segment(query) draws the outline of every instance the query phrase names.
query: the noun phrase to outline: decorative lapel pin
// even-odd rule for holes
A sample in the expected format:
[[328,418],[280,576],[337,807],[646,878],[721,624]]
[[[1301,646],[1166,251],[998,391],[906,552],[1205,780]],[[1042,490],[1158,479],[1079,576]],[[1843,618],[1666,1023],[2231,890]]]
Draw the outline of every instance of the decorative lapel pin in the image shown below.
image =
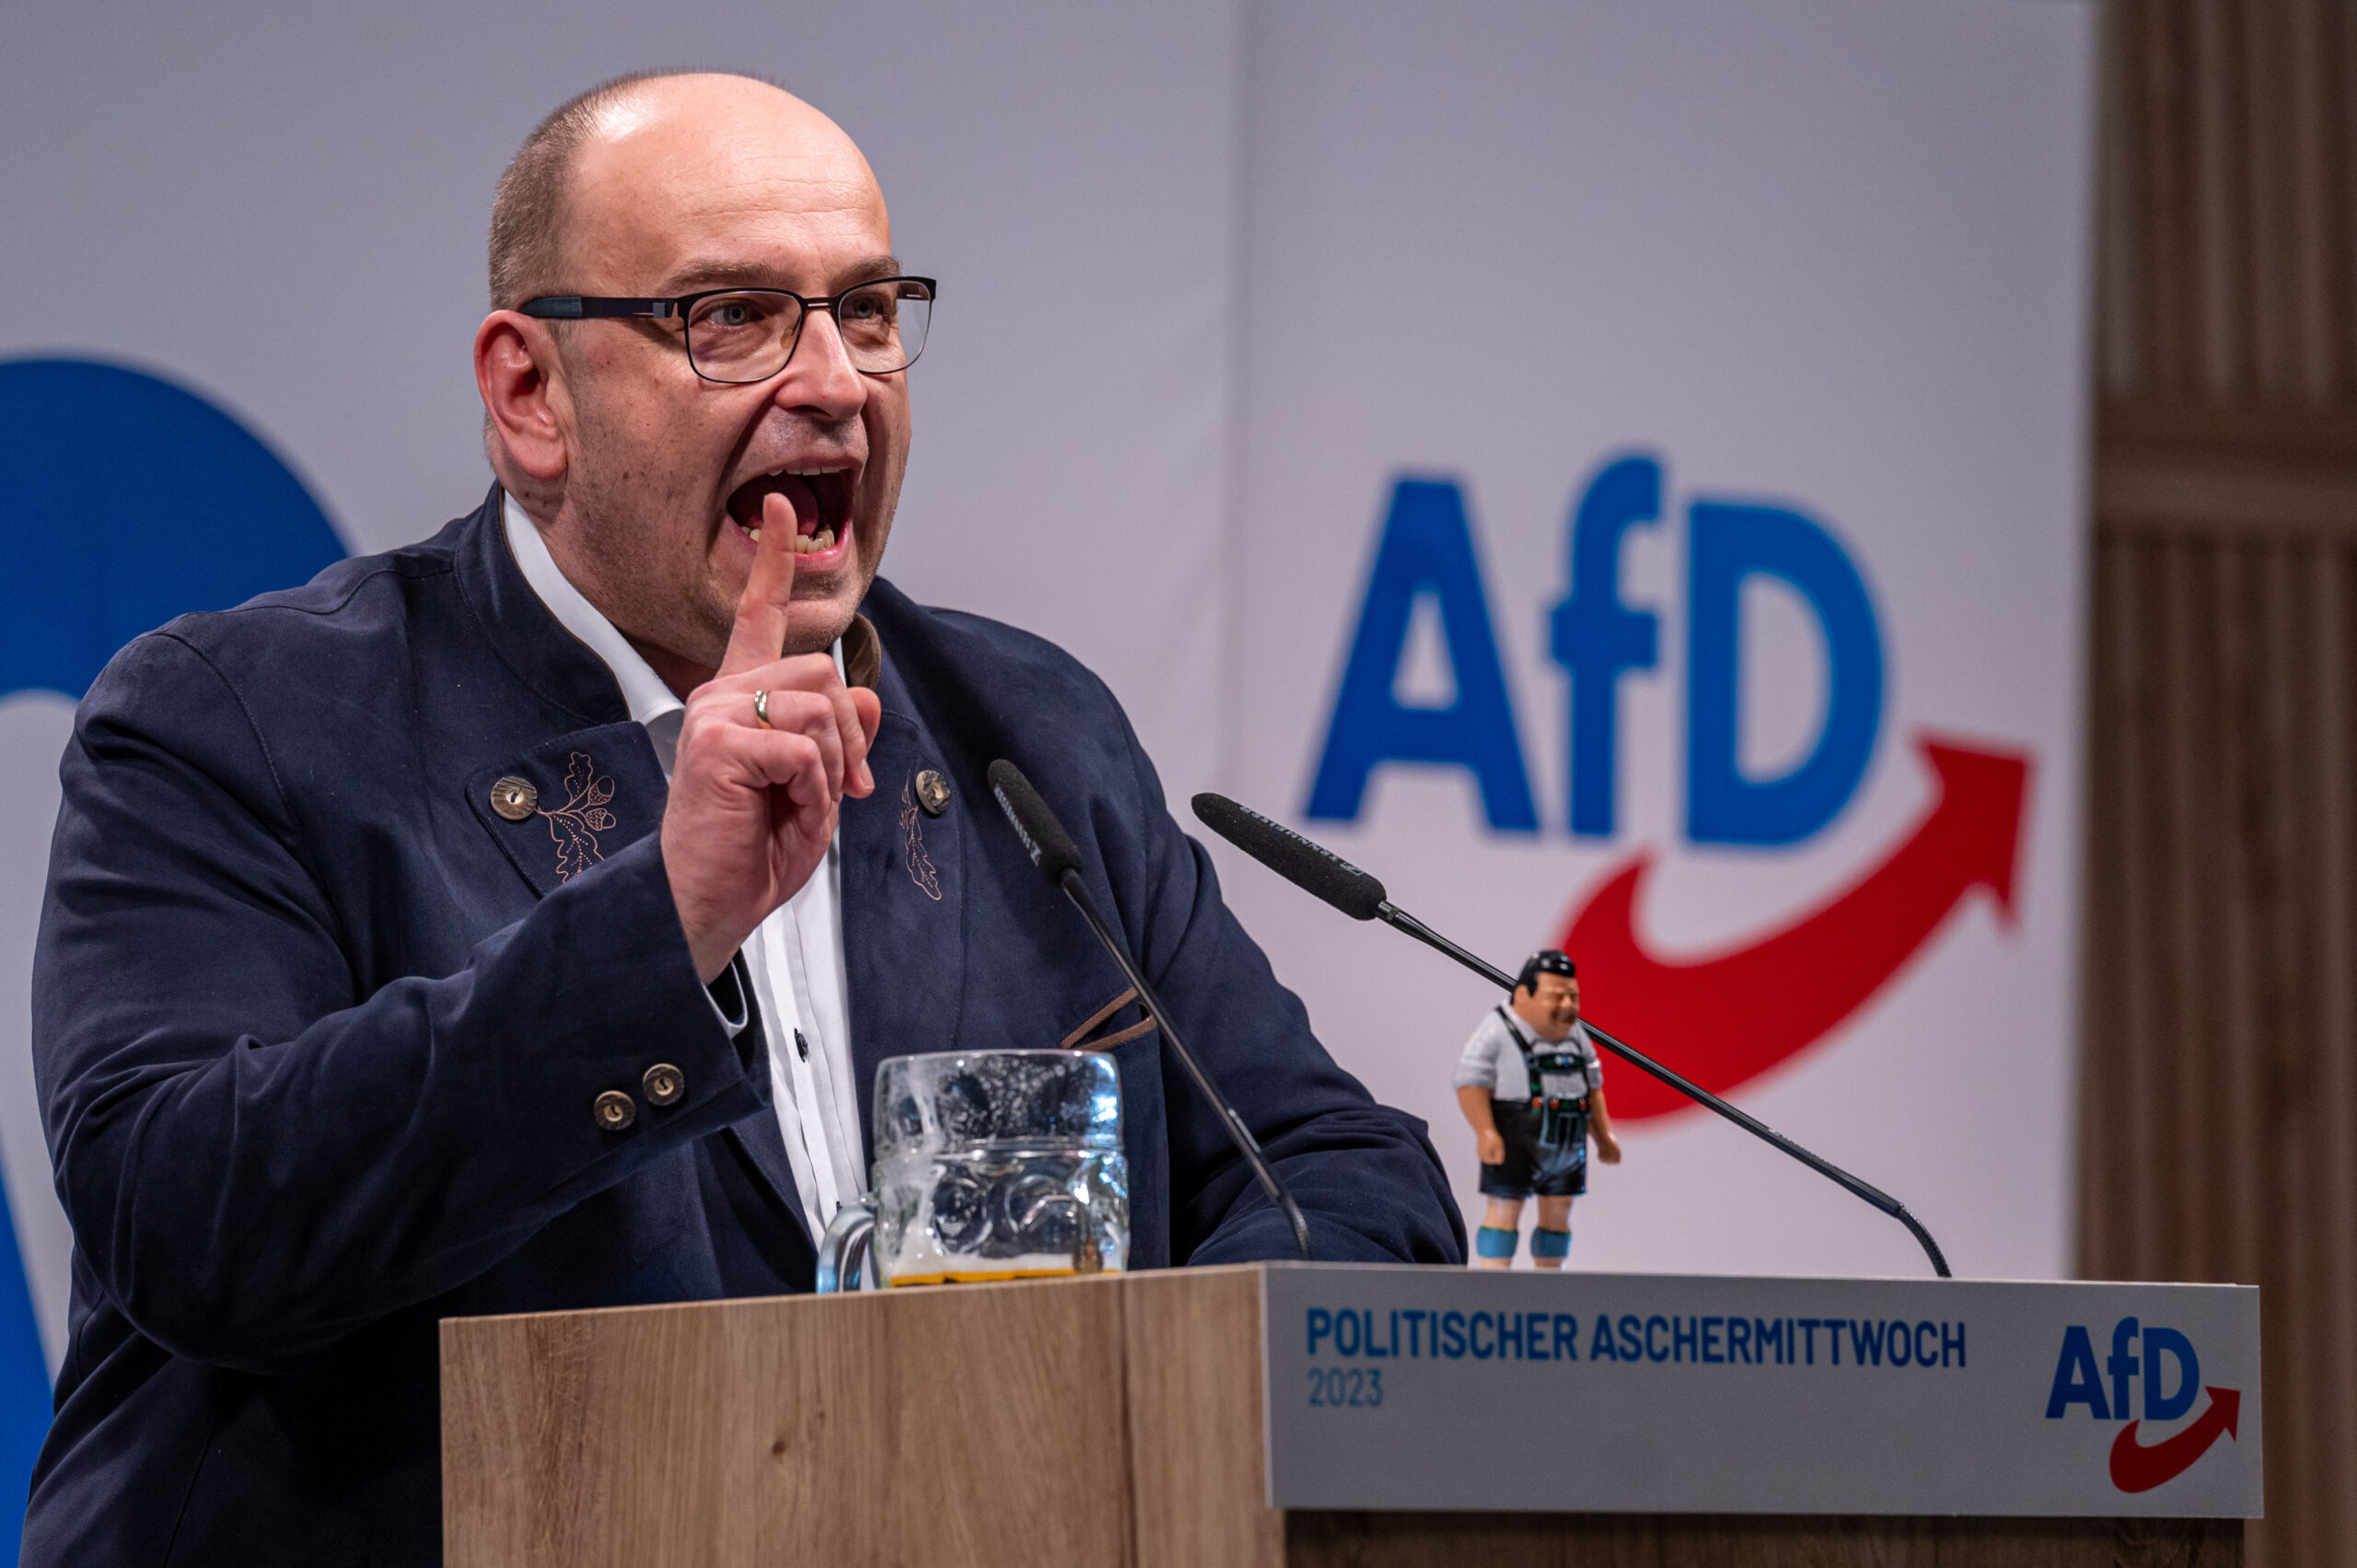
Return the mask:
[[[929,777],[938,780],[938,775],[927,771],[904,784],[900,821],[904,839],[904,862],[912,880],[921,890],[936,902],[942,899],[937,872],[923,845],[921,811],[917,795],[923,780]],[[941,784],[941,792],[946,802],[946,785]]]

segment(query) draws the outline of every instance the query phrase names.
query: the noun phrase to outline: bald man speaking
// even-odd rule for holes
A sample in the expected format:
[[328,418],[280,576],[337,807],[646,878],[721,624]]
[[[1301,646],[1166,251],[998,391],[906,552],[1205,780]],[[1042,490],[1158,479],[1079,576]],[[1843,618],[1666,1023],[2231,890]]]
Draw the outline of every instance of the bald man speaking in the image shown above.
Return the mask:
[[336,565],[306,587],[169,624],[119,654],[81,706],[68,753],[34,984],[35,1056],[57,1181],[75,1234],[71,1338],[26,1526],[24,1562],[41,1564],[434,1563],[440,1555],[436,1327],[441,1318],[807,1291],[816,1234],[865,1179],[870,1087],[880,1059],[908,1052],[1086,1043],[1110,1051],[1121,1074],[1136,1267],[1291,1257],[1290,1236],[1089,934],[1034,876],[982,782],[993,758],[1014,759],[1081,836],[1086,879],[1295,1191],[1324,1260],[1461,1261],[1462,1227],[1420,1122],[1377,1105],[1327,1056],[1167,810],[1153,768],[1103,684],[1048,643],[971,615],[919,607],[878,577],[910,446],[911,374],[938,289],[893,253],[886,204],[857,147],[817,110],[757,80],[678,74],[607,83],[536,129],[501,181],[490,229],[492,307],[473,346],[494,486],[482,506],[418,545]]

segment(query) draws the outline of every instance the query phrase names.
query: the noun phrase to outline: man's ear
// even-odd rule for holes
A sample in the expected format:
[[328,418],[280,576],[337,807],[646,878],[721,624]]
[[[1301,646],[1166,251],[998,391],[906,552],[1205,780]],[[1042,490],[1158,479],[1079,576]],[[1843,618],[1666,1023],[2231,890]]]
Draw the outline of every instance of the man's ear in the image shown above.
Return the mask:
[[546,324],[504,309],[488,315],[478,330],[472,349],[478,388],[497,446],[502,447],[526,477],[544,486],[560,482],[568,470],[572,412],[556,345]]

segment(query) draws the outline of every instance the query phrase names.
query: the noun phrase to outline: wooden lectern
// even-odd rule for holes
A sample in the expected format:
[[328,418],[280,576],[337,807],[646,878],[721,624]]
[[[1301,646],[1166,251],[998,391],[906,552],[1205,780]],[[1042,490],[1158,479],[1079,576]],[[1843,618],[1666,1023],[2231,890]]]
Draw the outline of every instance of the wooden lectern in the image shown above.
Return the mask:
[[900,1568],[1006,1564],[1010,1568],[1279,1568],[1280,1564],[1393,1565],[1487,1562],[1526,1568],[1562,1565],[1990,1565],[2239,1564],[2240,1520],[1805,1517],[1787,1516],[1283,1512],[1270,1507],[1264,1448],[1261,1268],[1255,1266],[833,1296],[777,1298],[447,1321],[442,1327],[446,1555],[452,1568],[736,1568],[800,1562]]

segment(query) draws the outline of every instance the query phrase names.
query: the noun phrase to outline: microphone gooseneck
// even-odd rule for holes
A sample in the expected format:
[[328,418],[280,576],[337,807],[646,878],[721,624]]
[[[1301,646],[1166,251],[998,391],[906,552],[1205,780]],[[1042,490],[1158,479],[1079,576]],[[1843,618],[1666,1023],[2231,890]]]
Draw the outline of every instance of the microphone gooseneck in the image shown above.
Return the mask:
[[1022,772],[1012,762],[1000,759],[990,765],[986,774],[993,793],[1044,879],[1065,894],[1123,973],[1205,1100],[1217,1111],[1227,1134],[1265,1192],[1287,1221],[1302,1260],[1314,1260],[1306,1223],[1295,1200],[1271,1167],[1252,1132],[1179,1035],[1167,1010],[1087,892],[1076,843]]
[[[1471,953],[1389,902],[1379,881],[1311,841],[1221,796],[1202,793],[1192,799],[1195,814],[1207,827],[1273,871],[1357,919],[1377,919],[1442,953],[1511,993],[1516,978]],[[1628,1063],[1779,1149],[1905,1225],[1923,1248],[1939,1277],[1952,1278],[1950,1267],[1932,1234],[1898,1200],[1782,1135],[1729,1102],[1623,1042],[1584,1016],[1582,1021],[1596,1042]],[[1362,915],[1331,890],[1340,887],[1360,899],[1372,888],[1375,904]],[[1365,884],[1344,882],[1345,874]]]

